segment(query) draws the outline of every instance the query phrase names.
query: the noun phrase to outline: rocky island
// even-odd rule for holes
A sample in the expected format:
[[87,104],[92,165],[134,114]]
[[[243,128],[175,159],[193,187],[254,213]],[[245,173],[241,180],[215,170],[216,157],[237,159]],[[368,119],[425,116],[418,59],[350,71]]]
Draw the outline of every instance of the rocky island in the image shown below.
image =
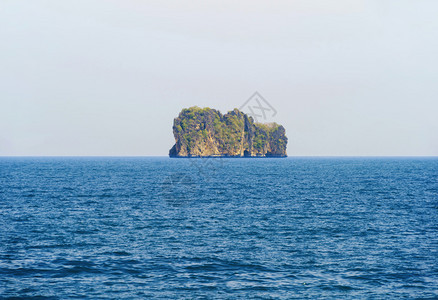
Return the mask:
[[256,123],[252,117],[236,109],[233,110],[223,115],[217,110],[209,108],[190,107],[182,110],[177,118],[174,119],[173,132],[176,142],[169,152],[169,157],[287,157],[286,148],[288,140],[286,136],[284,127],[275,123]]

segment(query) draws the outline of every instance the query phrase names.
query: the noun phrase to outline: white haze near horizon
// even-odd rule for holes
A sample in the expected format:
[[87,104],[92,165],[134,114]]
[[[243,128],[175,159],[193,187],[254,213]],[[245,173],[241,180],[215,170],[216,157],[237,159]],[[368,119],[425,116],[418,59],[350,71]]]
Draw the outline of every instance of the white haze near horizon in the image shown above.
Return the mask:
[[174,142],[172,131],[173,119],[183,107],[195,106],[216,108],[223,112],[240,107],[254,91],[260,92],[278,112],[273,121],[285,126],[289,140],[288,155],[336,155],[407,156],[438,155],[438,1],[369,0],[229,1],[190,1],[81,0],[77,1],[41,0],[1,0],[0,8],[0,155],[166,155]]

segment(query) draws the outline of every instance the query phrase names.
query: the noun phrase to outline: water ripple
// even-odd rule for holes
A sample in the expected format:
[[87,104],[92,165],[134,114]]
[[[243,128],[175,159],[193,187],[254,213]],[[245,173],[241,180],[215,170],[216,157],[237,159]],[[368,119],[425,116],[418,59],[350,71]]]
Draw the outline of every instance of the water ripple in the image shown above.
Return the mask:
[[198,298],[261,299],[369,298],[373,299],[424,298],[438,298],[438,159],[353,158],[335,159],[230,159],[213,169],[200,170],[187,160],[174,160],[166,158],[0,158],[0,297],[52,299],[81,298]]

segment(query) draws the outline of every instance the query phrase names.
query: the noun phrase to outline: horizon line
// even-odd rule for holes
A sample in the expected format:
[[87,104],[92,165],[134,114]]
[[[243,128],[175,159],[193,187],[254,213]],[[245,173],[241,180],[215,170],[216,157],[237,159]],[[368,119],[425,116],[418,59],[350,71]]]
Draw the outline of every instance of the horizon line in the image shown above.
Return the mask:
[[[0,158],[17,157],[29,158],[34,157],[42,157],[40,158],[47,157],[85,157],[83,158],[90,157],[106,157],[111,158],[122,157],[129,158],[127,157],[137,158],[158,157],[162,157],[162,158],[166,157],[171,158],[167,155],[0,155]],[[282,157],[285,158],[332,158],[330,157],[337,158],[362,157],[373,157],[378,158],[380,157],[385,158],[385,157],[389,158],[394,157],[394,158],[399,157],[401,158],[406,157],[438,157],[438,155],[289,155],[286,157]],[[200,157],[203,158],[213,158],[211,157]],[[194,158],[201,158],[199,157],[191,157]],[[221,158],[226,158],[225,156]],[[240,158],[245,158],[244,156]]]

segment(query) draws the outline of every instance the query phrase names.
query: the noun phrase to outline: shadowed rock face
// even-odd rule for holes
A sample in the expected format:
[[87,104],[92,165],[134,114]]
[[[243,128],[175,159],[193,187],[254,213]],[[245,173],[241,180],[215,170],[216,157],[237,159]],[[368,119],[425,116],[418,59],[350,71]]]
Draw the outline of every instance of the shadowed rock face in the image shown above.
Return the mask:
[[178,117],[174,119],[173,131],[176,142],[169,152],[169,157],[204,157],[208,156],[227,157],[287,157],[286,148],[288,140],[286,136],[284,127],[275,123],[262,124],[254,122],[253,118],[236,109],[223,115],[218,110],[207,108],[192,107],[181,111]]

